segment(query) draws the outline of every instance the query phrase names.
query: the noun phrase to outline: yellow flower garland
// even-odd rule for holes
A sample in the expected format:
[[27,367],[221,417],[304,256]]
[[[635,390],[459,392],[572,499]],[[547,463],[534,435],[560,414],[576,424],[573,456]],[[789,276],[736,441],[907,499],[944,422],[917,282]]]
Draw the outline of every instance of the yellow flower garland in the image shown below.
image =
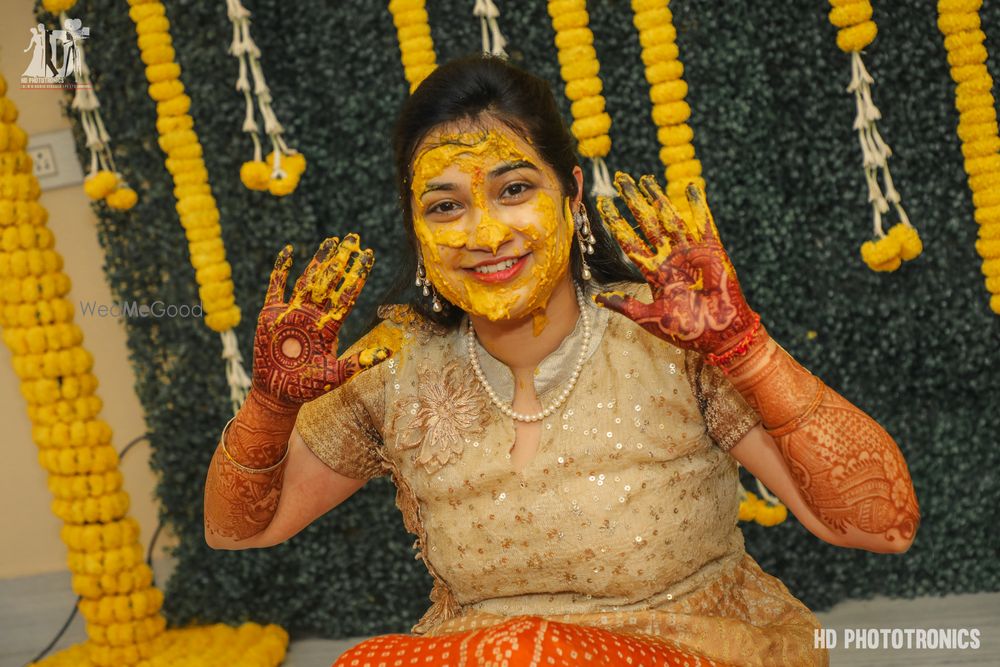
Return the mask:
[[986,64],[985,35],[981,29],[979,14],[982,0],[938,0],[938,27],[943,36],[952,78],[956,85],[955,107],[959,112],[958,134],[961,141],[968,184],[973,196],[974,218],[979,227],[976,249],[983,261],[981,267],[987,291],[991,294],[990,309],[1000,315],[1000,153],[1000,142],[994,98],[991,93],[993,81]]
[[25,150],[27,135],[16,125],[17,109],[6,97],[6,81],[0,75],[0,110],[3,141],[0,147],[0,328],[32,420],[32,437],[39,449],[39,462],[48,473],[47,485],[53,495],[52,510],[64,523],[60,536],[67,547],[72,590],[83,598],[78,606],[85,620],[88,640],[35,664],[88,666],[254,664],[269,667],[282,662],[289,636],[281,627],[246,624],[237,630],[223,625],[165,632],[161,592],[152,586],[153,573],[144,560],[137,521],[127,515],[130,498],[123,488],[110,426],[98,417],[102,403],[96,392],[98,380],[91,372],[93,359],[83,345],[82,331],[73,322],[73,306],[66,298],[72,283],[62,270],[63,259],[54,249],[54,236],[47,227],[47,212],[38,202],[40,192]]
[[[893,184],[887,161],[891,151],[875,128],[875,120],[881,117],[871,98],[870,86],[873,80],[865,68],[859,52],[871,43],[877,35],[877,24],[872,20],[873,10],[869,0],[829,0],[832,8],[828,15],[831,24],[838,28],[837,46],[852,57],[852,81],[847,90],[855,95],[858,114],[855,123],[863,153],[864,167],[873,213],[873,234],[878,238],[863,243],[860,249],[861,258],[869,268],[878,272],[891,272],[899,268],[902,262],[914,259],[921,254],[923,247],[917,230],[911,225],[901,204],[900,197]],[[887,235],[883,230],[882,214],[888,211],[890,202],[894,206],[901,221],[892,227]],[[877,172],[882,171],[886,191],[884,195],[877,181]]]
[[193,118],[189,113],[191,101],[180,78],[181,68],[174,60],[175,55],[164,5],[157,0],[129,0],[129,15],[135,25],[138,45],[146,70],[149,96],[157,103],[157,128],[160,148],[166,155],[165,164],[174,181],[175,206],[188,241],[190,256],[204,310],[206,326],[221,334],[232,408],[235,412],[243,402],[250,385],[249,377],[244,370],[234,330],[242,315],[235,299],[230,265],[227,261],[221,233],[220,214],[210,186],[202,148],[194,128]]
[[605,99],[602,94],[603,85],[599,75],[600,66],[598,61],[585,0],[549,0],[547,6],[554,31],[561,76],[565,85],[565,94],[571,101],[571,113],[574,119],[571,130],[578,143],[578,152],[593,162],[593,183],[592,194],[596,196],[616,196],[617,192],[611,183],[609,171],[604,160],[611,148],[610,129],[612,120],[605,110]]
[[436,68],[436,58],[425,6],[425,0],[390,0],[387,7],[392,15],[397,34],[405,78],[409,84],[411,93],[416,89],[420,82]]
[[658,156],[666,168],[667,196],[685,219],[690,219],[691,213],[684,191],[689,182],[705,188],[701,163],[695,156],[693,141],[694,131],[687,123],[692,112],[685,99],[689,88],[683,78],[684,69],[679,57],[676,35],[668,0],[632,0],[633,22],[639,34],[646,79],[650,86],[649,95],[652,105],[652,118],[658,129],[657,138],[662,147]]

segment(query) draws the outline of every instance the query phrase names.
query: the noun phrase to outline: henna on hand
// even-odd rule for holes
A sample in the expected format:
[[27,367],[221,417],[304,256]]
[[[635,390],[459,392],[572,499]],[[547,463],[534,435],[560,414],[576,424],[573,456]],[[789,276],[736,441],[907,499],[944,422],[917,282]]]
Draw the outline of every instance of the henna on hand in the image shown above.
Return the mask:
[[895,441],[875,420],[831,389],[799,364],[764,332],[760,343],[753,346],[747,356],[738,360],[729,371],[729,379],[746,400],[761,416],[764,427],[775,441],[809,507],[826,526],[843,535],[849,526],[880,537],[890,544],[903,549],[912,541],[920,521],[920,513],[907,465]]
[[[300,406],[347,381],[357,373],[388,358],[390,351],[386,348],[364,349],[344,359],[336,359],[338,329],[353,306],[373,264],[372,250],[361,250],[358,235],[348,234],[341,243],[336,237],[325,239],[295,285],[290,302],[283,301],[291,259],[291,246],[285,246],[276,259],[256,329],[251,391],[223,437],[230,456],[241,465],[250,468],[267,468],[283,458]],[[268,526],[277,510],[283,480],[283,466],[266,472],[252,473],[238,468],[225,456],[220,443],[212,459],[205,487],[205,526],[207,534],[239,540],[258,534]]]
[[702,190],[691,183],[685,192],[695,218],[690,222],[686,221],[671,203],[653,177],[643,175],[638,187],[629,175],[619,172],[614,176],[616,186],[652,247],[642,240],[618,211],[611,197],[598,197],[598,210],[625,253],[642,272],[652,292],[652,302],[647,304],[627,295],[607,291],[595,297],[598,303],[628,317],[653,334],[678,346],[706,354],[719,352],[743,338],[756,323],[756,317],[744,298],[733,266],[719,239],[718,232]]

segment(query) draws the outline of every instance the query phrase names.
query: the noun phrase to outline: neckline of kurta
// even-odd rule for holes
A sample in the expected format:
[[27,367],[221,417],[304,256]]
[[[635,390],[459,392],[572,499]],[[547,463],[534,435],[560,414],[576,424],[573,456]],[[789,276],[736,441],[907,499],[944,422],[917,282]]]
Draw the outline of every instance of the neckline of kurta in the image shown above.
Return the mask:
[[[542,360],[535,372],[534,381],[537,396],[541,398],[547,393],[559,388],[568,380],[575,366],[583,338],[582,317],[578,317],[573,330],[554,351]],[[491,355],[475,338],[476,352],[485,377],[501,400],[508,403],[513,402],[514,380],[513,372],[508,366]],[[589,347],[584,357],[584,364],[588,361],[598,348],[606,329],[609,317],[609,312],[595,303],[592,297],[599,291],[595,283],[589,282],[584,285],[584,304],[591,321],[591,335]],[[464,354],[468,315],[465,315],[455,334]]]

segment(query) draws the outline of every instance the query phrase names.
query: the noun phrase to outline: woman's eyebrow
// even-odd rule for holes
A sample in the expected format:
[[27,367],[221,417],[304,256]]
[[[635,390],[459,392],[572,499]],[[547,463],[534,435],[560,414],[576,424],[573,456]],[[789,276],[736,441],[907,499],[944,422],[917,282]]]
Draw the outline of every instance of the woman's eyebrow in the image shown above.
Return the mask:
[[431,192],[438,191],[453,191],[457,189],[456,184],[448,182],[442,183],[437,183],[429,182],[420,196],[420,198]]
[[518,161],[504,163],[489,172],[489,177],[494,178],[498,177],[510,171],[523,168],[531,169],[536,171],[540,171],[536,165],[526,160],[516,160]]

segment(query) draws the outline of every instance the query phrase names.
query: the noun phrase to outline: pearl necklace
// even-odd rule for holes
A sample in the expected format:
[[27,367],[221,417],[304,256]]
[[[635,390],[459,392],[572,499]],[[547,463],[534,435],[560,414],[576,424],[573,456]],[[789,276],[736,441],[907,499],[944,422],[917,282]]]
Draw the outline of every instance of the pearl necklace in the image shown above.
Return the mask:
[[576,293],[578,305],[583,324],[582,345],[574,368],[567,384],[559,396],[540,412],[530,415],[515,412],[510,404],[502,402],[496,392],[487,380],[481,367],[475,347],[475,331],[470,318],[467,324],[466,341],[467,352],[475,375],[494,405],[505,415],[521,422],[534,422],[539,421],[551,415],[564,403],[575,386],[586,358],[591,337],[591,323],[585,307],[584,298],[581,289],[576,286]]

